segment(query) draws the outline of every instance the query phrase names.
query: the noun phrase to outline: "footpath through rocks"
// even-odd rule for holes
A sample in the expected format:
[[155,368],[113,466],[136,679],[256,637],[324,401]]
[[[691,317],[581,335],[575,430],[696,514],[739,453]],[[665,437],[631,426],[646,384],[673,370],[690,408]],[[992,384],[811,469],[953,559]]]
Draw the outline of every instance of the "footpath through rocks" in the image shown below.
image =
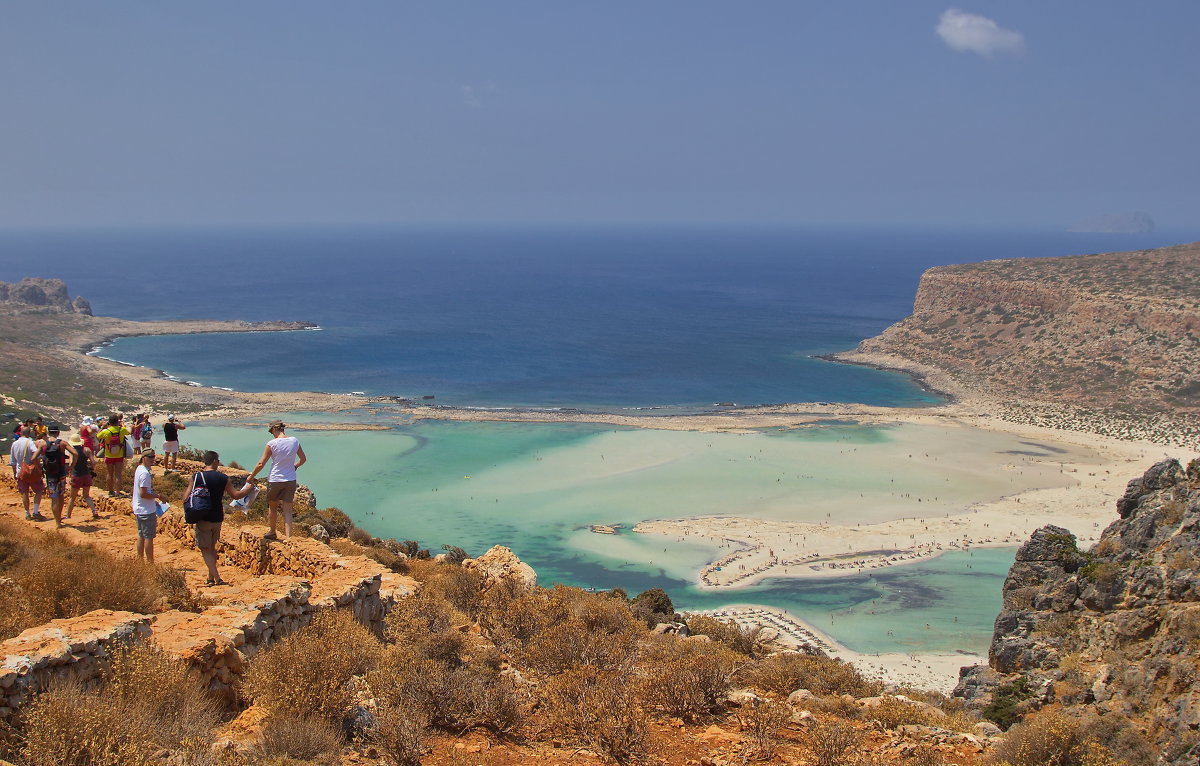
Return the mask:
[[[71,678],[86,681],[99,676],[102,661],[115,646],[140,636],[193,665],[216,694],[229,695],[247,660],[275,640],[307,624],[318,609],[349,608],[363,624],[379,625],[397,600],[414,592],[418,584],[410,578],[393,572],[368,557],[341,555],[323,542],[307,538],[266,539],[267,526],[224,526],[218,546],[218,568],[227,585],[206,587],[207,570],[180,508],[173,508],[160,518],[154,561],[181,571],[190,590],[199,595],[204,608],[198,612],[171,609],[151,614],[100,610],[34,627],[0,644],[0,721],[10,719],[37,693],[56,679]],[[59,532],[75,543],[88,544],[120,556],[134,556],[137,535],[129,497],[107,498],[93,487],[100,518],[93,521],[89,508],[78,505]],[[10,469],[0,470],[0,513],[22,521],[24,513]],[[56,528],[45,497],[41,506],[47,522],[21,522],[52,533]],[[185,476],[200,465],[180,461],[180,468]],[[153,473],[160,478],[163,470],[156,465]]]

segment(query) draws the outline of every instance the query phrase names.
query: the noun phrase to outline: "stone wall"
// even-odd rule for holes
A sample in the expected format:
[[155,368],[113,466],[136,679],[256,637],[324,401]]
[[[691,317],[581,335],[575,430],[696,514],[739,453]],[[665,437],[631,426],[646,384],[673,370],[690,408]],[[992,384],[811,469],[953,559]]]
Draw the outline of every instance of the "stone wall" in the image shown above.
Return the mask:
[[124,643],[151,635],[150,617],[129,612],[97,610],[76,618],[55,620],[28,630],[0,645],[3,662],[0,666],[0,720],[8,719],[36,693],[45,689],[56,679],[86,682],[99,677],[102,660],[107,658],[111,650]]

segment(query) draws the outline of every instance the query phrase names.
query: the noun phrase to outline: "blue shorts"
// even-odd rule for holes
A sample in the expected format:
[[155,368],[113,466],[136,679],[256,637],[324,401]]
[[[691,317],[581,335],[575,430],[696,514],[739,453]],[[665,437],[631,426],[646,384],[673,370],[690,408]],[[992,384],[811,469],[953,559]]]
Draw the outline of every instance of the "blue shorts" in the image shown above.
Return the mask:
[[138,537],[148,540],[152,540],[156,537],[158,517],[154,514],[144,515],[134,515],[137,523]]
[[55,499],[63,497],[66,486],[66,477],[54,478],[47,477],[45,480],[46,492],[50,498]]

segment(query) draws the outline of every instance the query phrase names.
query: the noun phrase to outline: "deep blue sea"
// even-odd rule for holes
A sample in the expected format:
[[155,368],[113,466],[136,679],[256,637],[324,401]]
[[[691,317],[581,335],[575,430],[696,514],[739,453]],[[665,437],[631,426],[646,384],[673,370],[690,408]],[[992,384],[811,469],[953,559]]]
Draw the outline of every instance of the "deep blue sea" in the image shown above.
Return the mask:
[[[1038,231],[776,228],[378,228],[85,231],[0,231],[0,281],[30,276],[62,278],[100,314],[136,319],[300,320],[320,325],[319,331],[128,338],[101,351],[106,356],[163,370],[185,381],[244,390],[312,390],[420,397],[458,406],[694,411],[725,401],[740,404],[823,401],[907,407],[939,400],[903,375],[823,361],[814,356],[850,348],[910,313],[920,274],[930,266],[1002,258],[1050,256],[1147,248],[1200,239],[1200,231],[1133,235],[1091,235]],[[721,553],[685,541],[588,533],[589,524],[725,513],[751,518],[804,518],[815,509],[844,508],[837,515],[850,521],[899,493],[926,494],[931,481],[969,497],[983,482],[953,470],[952,460],[888,480],[889,454],[912,433],[839,424],[822,433],[693,435],[585,424],[410,423],[392,415],[381,432],[296,431],[312,460],[301,472],[322,505],[336,504],[374,534],[419,540],[422,545],[461,544],[474,556],[496,541],[509,545],[549,581],[596,587],[666,587],[683,607],[700,608],[747,601],[792,610],[859,651],[984,650],[1012,549],[949,554],[927,563],[829,581],[772,580],[747,589],[716,593],[692,586],[695,570]],[[247,465],[257,457],[266,434],[227,423],[189,428],[184,440]],[[286,413],[297,426],[331,416]],[[381,409],[336,416],[382,421]],[[1009,462],[1016,446],[996,444],[997,460]]]
[[574,228],[376,228],[0,232],[0,280],[59,276],[98,313],[132,319],[217,318],[302,320],[320,324],[322,331],[264,335],[125,339],[104,354],[167,371],[186,380],[244,390],[310,390],[435,397],[438,404],[492,407],[707,407],[718,401],[751,404],[819,400],[905,406],[932,400],[902,376],[824,362],[811,356],[846,349],[909,314],[920,273],[933,265],[999,258],[1048,256],[1154,246],[1187,240],[1186,233],[1146,235],[1091,235],[1036,231],[930,231],[895,229]]

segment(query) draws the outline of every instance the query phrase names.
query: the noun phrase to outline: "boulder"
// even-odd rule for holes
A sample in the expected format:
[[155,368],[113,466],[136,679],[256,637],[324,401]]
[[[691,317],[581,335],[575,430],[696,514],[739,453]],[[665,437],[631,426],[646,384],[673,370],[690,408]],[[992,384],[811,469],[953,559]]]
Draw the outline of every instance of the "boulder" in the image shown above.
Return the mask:
[[329,532],[321,524],[314,524],[309,527],[310,536],[314,539],[324,543],[329,543],[330,537]]
[[495,545],[479,558],[463,560],[462,567],[479,572],[484,577],[484,587],[489,587],[496,582],[503,581],[513,582],[526,589],[533,589],[537,584],[537,576],[533,568],[522,562],[507,546]]

